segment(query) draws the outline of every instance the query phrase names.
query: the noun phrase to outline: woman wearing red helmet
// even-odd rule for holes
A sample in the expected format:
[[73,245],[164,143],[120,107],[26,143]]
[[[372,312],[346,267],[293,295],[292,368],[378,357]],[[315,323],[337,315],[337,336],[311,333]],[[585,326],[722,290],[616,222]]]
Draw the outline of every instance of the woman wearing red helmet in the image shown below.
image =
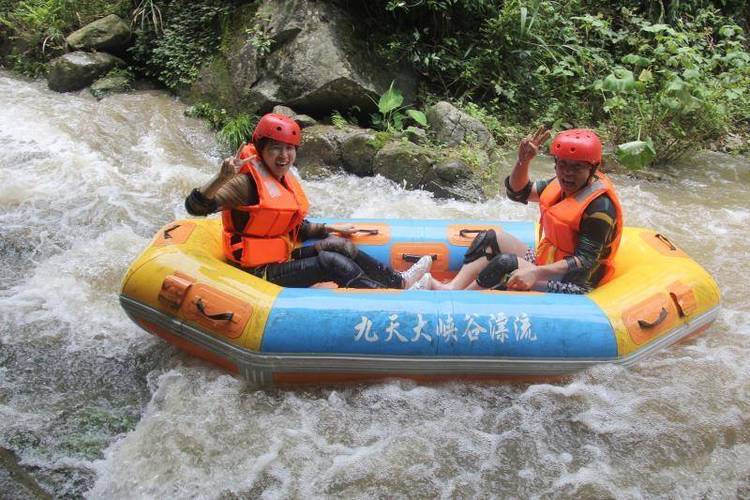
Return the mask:
[[533,290],[562,293],[584,293],[609,280],[615,272],[613,260],[619,244],[623,227],[621,206],[613,185],[605,175],[597,170],[602,161],[602,144],[595,132],[588,129],[576,129],[559,132],[549,149],[555,160],[555,177],[546,181],[530,182],[528,174],[529,166],[540,146],[551,136],[549,131],[542,127],[520,142],[517,161],[510,175],[504,179],[508,198],[521,203],[538,202],[540,206],[540,241],[535,252],[522,242],[508,233],[484,232],[477,236],[464,257],[464,265],[452,282],[443,284],[426,275],[418,285],[423,288],[444,289],[477,289],[488,288],[518,290]]
[[[350,240],[329,234],[334,231],[344,235],[353,233],[353,227],[333,227],[308,222],[305,218],[310,207],[299,180],[290,170],[295,161],[297,149],[301,142],[301,129],[292,118],[277,114],[266,114],[259,121],[254,131],[251,142],[241,148],[235,156],[224,160],[217,175],[202,188],[193,190],[184,203],[190,215],[205,215],[221,210],[223,226],[223,247],[227,261],[257,276],[282,286],[293,287],[306,287],[322,281],[334,281],[340,286],[358,288],[408,288],[429,269],[432,259],[428,256],[423,258],[403,274],[393,271],[358,249]],[[320,239],[313,245],[296,248],[298,243],[309,239]]]

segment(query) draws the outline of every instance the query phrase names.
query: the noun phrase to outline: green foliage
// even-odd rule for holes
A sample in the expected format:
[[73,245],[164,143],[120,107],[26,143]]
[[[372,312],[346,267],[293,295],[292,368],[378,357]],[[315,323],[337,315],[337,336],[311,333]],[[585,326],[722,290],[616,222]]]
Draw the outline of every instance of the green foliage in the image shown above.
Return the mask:
[[12,54],[6,57],[6,62],[11,69],[23,75],[33,78],[37,78],[45,76],[47,73],[48,68],[45,62],[35,59],[16,54]]
[[248,40],[255,48],[259,57],[263,57],[272,51],[274,42],[269,30],[264,25],[263,20],[258,20],[258,22],[246,30],[246,34],[248,35]]
[[97,19],[113,13],[126,17],[130,0],[23,0],[15,2],[3,2],[0,12],[0,25],[13,46],[13,51],[5,60],[6,64],[14,70],[33,77],[40,76],[45,72],[40,68],[47,60],[61,54],[65,47],[65,36],[85,25]]
[[407,109],[406,113],[409,117],[422,127],[425,128],[429,127],[428,121],[424,112],[412,109]]
[[190,106],[184,110],[184,115],[191,117],[206,120],[213,129],[217,131],[216,137],[220,144],[227,150],[235,151],[242,145],[246,143],[251,139],[253,131],[258,120],[258,116],[243,114],[232,117],[228,115],[225,109],[219,109],[207,102],[203,102]]
[[332,125],[338,129],[342,129],[349,125],[347,120],[339,111],[335,110],[331,115],[331,121]]
[[[629,12],[625,12],[627,36],[623,45],[630,50],[620,58],[621,66],[615,66],[612,73],[594,83],[594,87],[604,98],[602,108],[607,119],[609,136],[617,143],[639,144],[630,142],[643,136],[653,141],[650,149],[655,149],[655,156],[649,159],[659,162],[672,160],[731,131],[744,116],[748,116],[750,100],[747,90],[750,74],[748,67],[750,56],[741,44],[745,41],[740,27],[728,23],[713,11],[706,10],[694,19],[676,22],[674,26],[654,24]],[[629,158],[623,161],[629,166],[638,165],[645,159],[641,157],[634,165]],[[713,38],[707,38],[705,33],[711,33]]]
[[190,106],[184,110],[184,114],[190,117],[207,120],[213,129],[218,131],[224,127],[229,120],[227,113],[225,109],[218,109],[210,103],[203,102]]
[[651,139],[644,141],[634,141],[618,145],[615,151],[615,154],[620,164],[631,170],[640,170],[648,166],[656,157],[656,153]]
[[492,134],[494,138],[499,145],[516,145],[528,132],[525,127],[507,123],[498,118],[501,115],[499,111],[481,106],[475,102],[469,101],[460,105],[461,109],[474,118],[478,119]]
[[212,57],[219,47],[221,26],[231,7],[230,2],[218,0],[165,0],[158,5],[160,24],[147,23],[137,29],[137,39],[130,51],[141,72],[160,81],[174,91],[188,86],[196,80],[200,67]]
[[409,106],[402,106],[404,98],[398,89],[394,88],[394,82],[391,82],[389,89],[384,92],[376,103],[377,105],[379,114],[375,114],[371,115],[373,126],[388,132],[398,132],[404,130],[404,122],[408,117],[418,124],[424,127],[428,126],[427,120],[424,112],[407,108]]
[[162,32],[163,20],[160,8],[158,6],[154,0],[141,0],[131,14],[131,19],[133,26],[139,26],[141,31],[147,30],[147,26],[157,34]]
[[240,114],[226,122],[216,135],[219,141],[230,150],[235,151],[242,145],[246,143],[251,139],[254,128],[258,118],[247,114]]
[[[590,0],[553,1],[541,0],[491,2],[484,0],[384,0],[369,2],[349,0],[350,7],[361,9],[371,21],[361,26],[378,52],[393,64],[408,64],[421,74],[429,92],[492,110],[496,120],[514,127],[544,123],[555,128],[606,125],[607,132],[619,143],[650,136],[657,154],[656,161],[669,160],[692,148],[710,143],[734,128],[748,126],[744,120],[750,116],[748,46],[742,26],[748,26],[748,9],[745,2],[730,0],[714,4],[698,1],[649,2]],[[496,136],[504,127],[488,126]]]
[[128,68],[117,67],[109,71],[105,76],[105,78],[114,77],[122,77],[126,79],[130,84],[135,80],[135,76],[132,71]]
[[378,131],[371,140],[368,141],[368,144],[377,150],[382,149],[386,143],[390,142],[394,137],[394,133],[387,131]]

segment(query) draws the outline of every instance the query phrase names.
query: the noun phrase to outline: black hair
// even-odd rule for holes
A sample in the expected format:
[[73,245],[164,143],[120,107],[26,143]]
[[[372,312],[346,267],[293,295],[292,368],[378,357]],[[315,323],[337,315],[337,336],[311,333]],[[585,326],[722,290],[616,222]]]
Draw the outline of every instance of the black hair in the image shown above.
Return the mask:
[[[258,154],[261,154],[263,149],[267,144],[273,140],[272,138],[267,137],[263,137],[253,142],[254,145]],[[296,151],[300,147],[298,146],[294,146]],[[282,141],[277,141],[280,142],[284,142]]]
[[253,143],[259,155],[262,151],[265,146],[271,139],[267,137],[262,137]]

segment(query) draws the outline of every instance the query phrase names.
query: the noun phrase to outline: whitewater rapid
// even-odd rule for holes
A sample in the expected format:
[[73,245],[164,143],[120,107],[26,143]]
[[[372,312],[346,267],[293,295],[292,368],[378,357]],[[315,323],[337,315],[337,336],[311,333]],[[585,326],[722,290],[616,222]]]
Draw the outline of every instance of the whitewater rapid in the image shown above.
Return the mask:
[[[184,104],[157,90],[96,100],[86,93],[60,94],[48,91],[43,82],[29,82],[0,71],[0,418],[0,447],[12,451],[29,477],[55,496],[102,498],[474,497],[703,498],[750,496],[750,286],[744,274],[748,255],[745,235],[750,221],[750,160],[716,153],[702,153],[665,168],[662,181],[652,182],[615,175],[628,225],[658,228],[715,276],[724,295],[720,318],[702,337],[659,353],[633,368],[598,367],[556,384],[486,385],[455,383],[426,386],[404,381],[346,387],[260,390],[180,353],[137,328],[122,312],[117,300],[122,273],[161,225],[185,215],[183,197],[213,174],[222,154],[204,123],[183,116]],[[315,216],[535,220],[536,208],[512,203],[500,195],[480,204],[435,199],[427,192],[406,190],[385,179],[339,175],[303,181]],[[550,159],[540,158],[533,167],[535,175],[550,175]],[[0,472],[0,489],[13,486]]]

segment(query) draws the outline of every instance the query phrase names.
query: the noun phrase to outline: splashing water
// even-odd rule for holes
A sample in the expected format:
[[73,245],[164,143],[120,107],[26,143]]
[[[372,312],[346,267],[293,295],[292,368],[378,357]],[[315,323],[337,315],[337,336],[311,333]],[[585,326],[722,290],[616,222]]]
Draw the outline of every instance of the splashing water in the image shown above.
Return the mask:
[[[181,354],[135,327],[118,307],[117,296],[121,274],[160,226],[185,214],[181,203],[190,189],[203,183],[218,166],[219,152],[208,129],[182,114],[183,105],[161,92],[144,92],[96,101],[85,93],[62,95],[47,91],[43,83],[22,81],[0,71],[0,325],[0,446],[15,453],[22,468],[43,488],[59,496],[100,498],[241,497],[587,497],[747,497],[750,493],[750,285],[738,272],[744,267],[746,229],[750,220],[750,161],[709,152],[666,169],[667,181],[652,183],[616,175],[628,225],[659,228],[716,276],[725,298],[721,316],[702,338],[668,349],[630,369],[602,365],[558,384],[506,385],[444,384],[427,387],[404,381],[346,387],[260,390]],[[536,208],[512,203],[500,195],[482,204],[434,199],[428,192],[408,191],[385,179],[339,176],[304,182],[315,216],[535,220]],[[533,167],[537,176],[551,175],[550,162],[542,157]],[[7,474],[0,474],[0,490],[9,491]]]

